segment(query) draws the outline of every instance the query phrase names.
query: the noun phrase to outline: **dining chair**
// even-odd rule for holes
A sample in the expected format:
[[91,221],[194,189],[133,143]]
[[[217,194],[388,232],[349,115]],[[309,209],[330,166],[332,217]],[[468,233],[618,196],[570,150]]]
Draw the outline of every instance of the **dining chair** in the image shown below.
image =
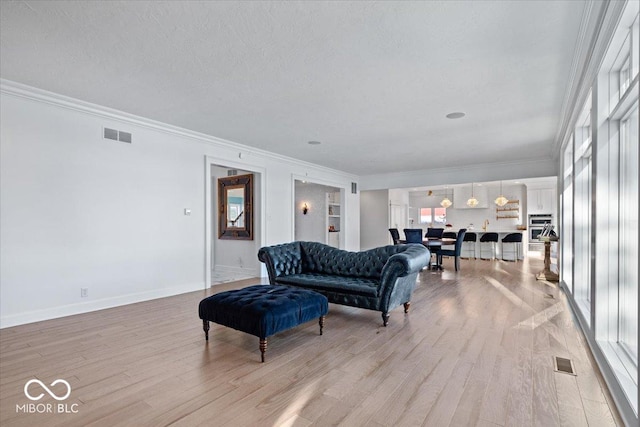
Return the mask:
[[433,228],[429,227],[426,234],[425,235],[426,238],[442,238],[444,230],[444,228]]
[[[444,231],[442,234],[442,239],[454,239],[454,241],[457,237],[457,233],[456,232],[448,231]],[[453,250],[455,246],[455,243],[451,244],[446,244],[445,246],[444,241],[440,249]]]
[[521,253],[522,233],[510,233],[505,236],[502,240],[502,260],[509,261],[518,261],[521,257]]
[[467,232],[464,237],[461,254],[461,258],[476,258],[476,251],[477,233],[473,232]]
[[[480,259],[487,259],[491,260],[496,258],[496,245],[498,241],[498,233],[492,232],[486,232],[488,233],[483,233],[480,239]],[[484,256],[488,253],[488,259]]]
[[456,241],[454,249],[442,249],[437,253],[440,258],[439,265],[441,262],[442,256],[450,256],[454,257],[455,271],[459,271],[460,267],[460,258],[462,246],[466,232],[466,229],[460,229],[457,234]]
[[405,239],[406,243],[418,243],[422,244],[422,229],[408,229],[404,228],[403,231],[405,235]]
[[397,228],[390,228],[388,229],[391,235],[392,240],[394,245],[396,245],[399,243],[400,237],[399,232]]

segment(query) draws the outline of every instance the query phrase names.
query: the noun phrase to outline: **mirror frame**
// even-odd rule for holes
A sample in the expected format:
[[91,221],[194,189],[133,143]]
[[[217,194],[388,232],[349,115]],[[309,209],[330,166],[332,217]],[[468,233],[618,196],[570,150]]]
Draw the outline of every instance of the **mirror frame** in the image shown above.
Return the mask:
[[[240,175],[218,178],[218,220],[219,230],[218,239],[241,240],[253,240],[253,174],[247,174],[245,175]],[[227,217],[228,207],[227,198],[228,190],[236,189],[243,188],[245,192],[243,216],[244,215],[244,227],[232,227],[227,224]]]

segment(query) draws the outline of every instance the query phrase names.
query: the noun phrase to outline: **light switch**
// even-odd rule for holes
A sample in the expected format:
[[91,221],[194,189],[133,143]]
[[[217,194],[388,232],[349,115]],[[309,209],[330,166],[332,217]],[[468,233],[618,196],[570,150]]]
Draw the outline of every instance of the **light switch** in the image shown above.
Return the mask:
[[190,216],[191,214],[191,209],[185,208],[184,211],[184,215],[186,216]]

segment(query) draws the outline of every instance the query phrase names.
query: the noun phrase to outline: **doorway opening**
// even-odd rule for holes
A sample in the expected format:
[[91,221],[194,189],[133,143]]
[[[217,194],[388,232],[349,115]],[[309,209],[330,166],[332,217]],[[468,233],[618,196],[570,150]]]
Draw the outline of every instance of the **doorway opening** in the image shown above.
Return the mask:
[[[261,266],[257,258],[257,253],[264,240],[264,190],[263,182],[264,170],[207,157],[206,162],[206,185],[205,194],[206,226],[205,247],[206,251],[205,268],[205,286],[208,287],[232,281],[242,280],[261,276]],[[238,175],[246,175],[247,173],[253,175],[253,239],[237,240],[219,237],[219,214],[218,179]]]
[[344,189],[337,187],[307,181],[299,179],[294,179],[294,240],[299,241],[312,241],[324,243],[339,248],[344,248]]

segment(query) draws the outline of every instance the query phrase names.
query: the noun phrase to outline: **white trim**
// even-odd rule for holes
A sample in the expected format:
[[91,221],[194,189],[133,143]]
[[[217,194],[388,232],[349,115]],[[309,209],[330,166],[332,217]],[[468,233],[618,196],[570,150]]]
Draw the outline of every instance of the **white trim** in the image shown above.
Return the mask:
[[260,268],[248,268],[233,266],[222,265],[216,264],[213,271],[223,273],[227,273],[249,278],[257,277],[261,277],[260,274]]
[[619,383],[627,399],[631,402],[638,402],[638,384],[637,371],[632,373],[629,369],[633,365],[621,348],[616,348],[620,344],[607,341],[601,341],[597,340],[596,342],[599,346],[605,357],[611,369],[615,372],[615,376]]
[[629,86],[616,105],[614,106],[609,115],[609,120],[624,120],[627,115],[632,111],[636,104],[635,104],[638,99],[638,94],[639,82],[640,74],[633,79]]
[[[563,107],[561,116],[562,120],[558,129],[553,147],[552,156],[556,159],[569,136],[573,133],[577,117],[582,111],[581,109],[576,110],[575,106],[584,104],[598,74],[615,31],[621,18],[627,2],[587,2],[588,4],[601,5],[596,21],[589,27],[588,23],[595,17],[594,12],[589,8],[588,12],[583,18],[586,33],[593,35],[587,46],[584,40],[580,40],[575,50],[577,57],[584,57],[580,68],[582,72],[578,75],[573,75],[568,85],[567,102]],[[566,112],[569,108],[573,109],[570,113]]]
[[60,306],[39,310],[35,310],[7,316],[0,317],[0,329],[41,321],[101,310],[125,305],[178,295],[195,291],[199,291],[203,289],[202,283],[192,283],[148,291],[90,301],[79,303]]
[[251,275],[251,277],[257,277],[256,274],[259,274],[259,269],[224,265],[216,264],[214,271],[218,271],[228,273],[234,273]]
[[91,103],[40,89],[5,79],[0,79],[0,92],[4,94],[54,105],[83,113],[129,124],[135,125],[186,138],[201,143],[212,144],[233,150],[240,150],[242,155],[249,154],[286,163],[297,167],[306,166],[323,172],[351,177],[356,181],[357,176],[347,172],[329,168],[324,166],[281,155],[231,141],[172,125]]
[[[578,75],[578,70],[584,70],[584,67],[579,67],[580,57],[587,55],[588,58],[581,62],[590,61],[592,52],[591,47],[585,48],[587,42],[593,43],[593,39],[587,41],[587,35],[593,33],[587,31],[588,27],[588,23],[592,17],[593,2],[586,2],[581,21],[578,35],[571,66],[570,76],[567,86],[569,89],[565,93],[560,116],[561,120],[557,131],[554,145],[552,149],[552,156],[558,151],[558,141],[562,141],[563,130],[567,127],[567,119],[571,116],[566,112],[575,105],[575,94],[582,80],[584,73]],[[574,103],[571,103],[572,99]]]

